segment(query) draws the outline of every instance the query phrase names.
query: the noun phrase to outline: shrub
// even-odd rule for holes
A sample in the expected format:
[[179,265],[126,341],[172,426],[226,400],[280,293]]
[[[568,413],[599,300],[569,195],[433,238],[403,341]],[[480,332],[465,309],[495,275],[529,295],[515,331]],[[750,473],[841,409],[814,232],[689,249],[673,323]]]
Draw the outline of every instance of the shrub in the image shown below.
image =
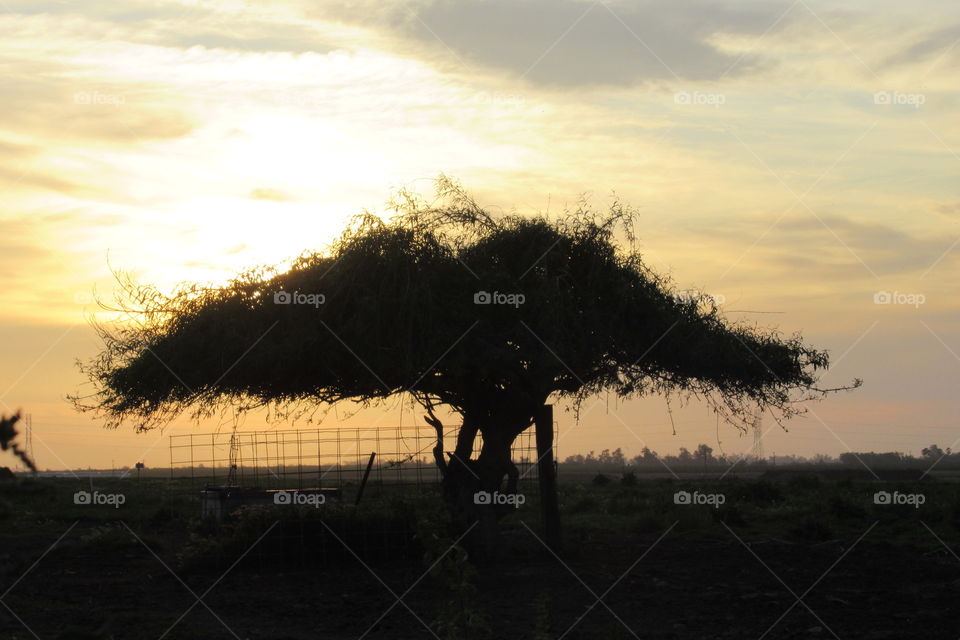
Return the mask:
[[866,509],[860,505],[843,496],[833,495],[828,502],[829,510],[833,515],[842,520],[857,520],[866,517],[867,513]]
[[779,487],[767,480],[759,480],[759,481],[747,483],[743,485],[739,492],[740,499],[744,501],[755,505],[759,507],[765,507],[774,505],[784,501],[784,496]]
[[605,486],[610,484],[611,480],[609,477],[599,472],[591,481],[594,485],[599,486]]

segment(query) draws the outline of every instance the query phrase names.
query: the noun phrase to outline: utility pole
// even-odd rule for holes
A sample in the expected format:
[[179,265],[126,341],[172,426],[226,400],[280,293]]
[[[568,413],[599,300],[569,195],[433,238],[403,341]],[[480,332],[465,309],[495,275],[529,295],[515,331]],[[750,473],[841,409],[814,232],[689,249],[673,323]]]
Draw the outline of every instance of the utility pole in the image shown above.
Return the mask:
[[32,414],[26,414],[25,419],[26,430],[25,431],[25,450],[28,459],[33,461],[36,466],[36,460],[33,449],[32,428]]

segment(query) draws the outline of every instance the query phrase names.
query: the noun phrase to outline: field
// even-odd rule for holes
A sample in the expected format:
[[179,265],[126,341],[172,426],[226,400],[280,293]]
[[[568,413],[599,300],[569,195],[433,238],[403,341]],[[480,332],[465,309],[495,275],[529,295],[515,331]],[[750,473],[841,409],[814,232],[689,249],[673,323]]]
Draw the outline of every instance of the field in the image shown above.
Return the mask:
[[501,557],[475,568],[452,543],[433,487],[407,491],[372,486],[359,507],[330,505],[317,509],[250,508],[219,526],[201,520],[198,492],[187,483],[156,478],[97,479],[94,488],[103,504],[75,504],[74,492],[92,489],[86,479],[21,479],[0,483],[3,588],[0,636],[11,640],[35,638],[233,638],[273,640],[359,638],[844,638],[957,638],[955,605],[960,585],[960,560],[955,553],[960,529],[960,485],[949,478],[888,481],[802,472],[744,478],[667,478],[560,475],[565,553],[557,558],[542,545],[535,495],[503,521]]

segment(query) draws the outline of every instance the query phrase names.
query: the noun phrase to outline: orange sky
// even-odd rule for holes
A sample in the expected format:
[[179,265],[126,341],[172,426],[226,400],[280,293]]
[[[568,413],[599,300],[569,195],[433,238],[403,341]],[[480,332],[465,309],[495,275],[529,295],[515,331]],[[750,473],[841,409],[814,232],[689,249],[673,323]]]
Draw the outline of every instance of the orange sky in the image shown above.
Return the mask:
[[[166,289],[183,280],[222,282],[245,266],[277,263],[327,244],[349,216],[365,209],[381,212],[392,191],[404,185],[427,193],[441,171],[458,178],[491,210],[557,211],[586,191],[600,207],[613,191],[641,210],[637,227],[647,262],[683,286],[719,294],[729,315],[799,332],[835,357],[825,385],[863,377],[864,388],[812,406],[813,414],[767,434],[766,452],[811,454],[863,450],[918,451],[932,442],[956,447],[960,434],[955,388],[960,375],[960,333],[955,292],[960,236],[959,8],[940,2],[820,2],[650,3],[567,0],[418,0],[411,2],[124,2],[7,2],[0,17],[3,99],[0,103],[0,279],[5,303],[0,311],[0,412],[21,408],[33,416],[35,456],[42,468],[166,463],[166,434],[211,430],[181,421],[163,433],[108,432],[71,408],[63,396],[85,388],[74,360],[90,358],[98,348],[88,321],[101,313],[88,301],[114,292],[111,267]],[[714,417],[701,405],[674,409],[675,437],[663,398],[616,403],[600,398],[577,423],[559,411],[561,455],[620,446],[633,455],[646,443],[662,453],[717,440]],[[351,424],[398,424],[399,410],[387,407],[353,415]],[[718,434],[724,451],[746,451],[751,443],[727,426]],[[874,304],[875,293],[896,291],[892,304]]]

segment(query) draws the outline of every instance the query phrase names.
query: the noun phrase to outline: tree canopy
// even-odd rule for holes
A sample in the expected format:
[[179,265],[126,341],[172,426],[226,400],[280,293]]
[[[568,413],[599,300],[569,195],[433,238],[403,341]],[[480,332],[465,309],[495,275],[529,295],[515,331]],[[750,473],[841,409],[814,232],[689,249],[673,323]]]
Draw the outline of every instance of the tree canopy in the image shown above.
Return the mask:
[[284,415],[342,401],[371,402],[406,392],[428,405],[444,403],[462,414],[497,414],[520,430],[530,424],[530,411],[552,396],[582,398],[607,389],[625,397],[649,394],[691,394],[704,398],[728,418],[748,417],[757,405],[788,417],[797,411],[797,400],[819,397],[818,372],[828,367],[828,354],[807,345],[802,338],[727,320],[707,296],[681,296],[671,282],[648,268],[633,243],[633,212],[617,200],[601,215],[586,201],[559,217],[489,214],[454,182],[441,177],[434,203],[403,191],[393,205],[395,216],[385,219],[363,213],[325,250],[304,253],[286,270],[258,266],[220,287],[185,284],[170,294],[125,280],[123,308],[133,321],[96,326],[105,349],[83,367],[95,390],[72,398],[78,409],[99,412],[111,427],[130,422],[141,430],[164,424],[188,410],[198,418],[228,407],[271,407]]

